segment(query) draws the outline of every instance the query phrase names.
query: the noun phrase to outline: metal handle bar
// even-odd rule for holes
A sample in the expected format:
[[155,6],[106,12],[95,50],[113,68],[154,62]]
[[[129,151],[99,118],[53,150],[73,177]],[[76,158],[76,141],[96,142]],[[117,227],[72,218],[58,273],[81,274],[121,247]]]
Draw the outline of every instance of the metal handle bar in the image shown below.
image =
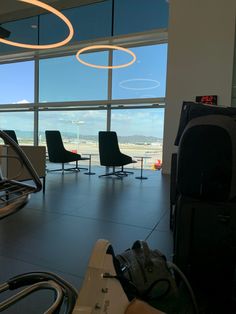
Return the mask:
[[[78,296],[77,292],[72,285],[57,275],[53,273],[47,272],[30,272],[11,277],[7,282],[0,285],[0,293],[7,290],[14,290],[29,285],[33,285],[38,284],[42,282],[53,282],[59,286],[62,291],[63,295],[63,300],[65,304],[65,313],[68,314],[72,313],[74,307],[76,303],[77,297]],[[0,312],[1,310],[1,303],[0,305]],[[50,314],[55,312],[49,312]],[[59,305],[57,309],[58,312]]]
[[43,281],[34,284],[24,289],[12,296],[0,303],[0,312],[3,311],[19,301],[34,292],[40,290],[45,290],[43,289],[52,290],[55,292],[55,300],[48,310],[43,314],[52,314],[59,309],[63,301],[63,293],[61,288],[58,284],[53,281]]
[[4,141],[5,142],[11,146],[12,148],[20,158],[21,159],[23,164],[29,172],[35,184],[35,192],[37,192],[41,190],[42,188],[42,184],[38,175],[33,167],[31,163],[23,151],[17,143],[7,134],[3,131],[0,130],[0,136]]

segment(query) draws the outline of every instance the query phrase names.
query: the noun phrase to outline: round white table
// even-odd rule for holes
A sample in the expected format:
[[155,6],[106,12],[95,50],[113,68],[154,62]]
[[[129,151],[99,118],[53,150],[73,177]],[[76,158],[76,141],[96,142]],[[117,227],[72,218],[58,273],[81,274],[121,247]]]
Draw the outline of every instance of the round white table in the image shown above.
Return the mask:
[[85,175],[95,175],[95,172],[92,172],[91,169],[91,162],[92,156],[99,155],[95,153],[83,153],[83,155],[88,155],[89,157],[89,165],[88,172],[84,172]]
[[134,158],[135,158],[139,161],[141,162],[140,171],[140,176],[134,178],[142,180],[144,179],[148,179],[148,178],[143,176],[143,160],[145,159],[149,159],[152,157],[148,156],[134,156]]

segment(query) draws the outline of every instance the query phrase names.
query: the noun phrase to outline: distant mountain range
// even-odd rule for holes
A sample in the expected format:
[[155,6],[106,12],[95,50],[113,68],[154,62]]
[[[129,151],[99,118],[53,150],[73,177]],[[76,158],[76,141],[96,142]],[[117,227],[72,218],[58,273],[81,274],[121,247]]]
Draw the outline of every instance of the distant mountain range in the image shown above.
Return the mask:
[[[125,144],[123,143],[141,144],[148,143],[146,144],[155,143],[162,143],[163,139],[153,136],[133,135],[131,136],[119,136],[119,142]],[[28,131],[16,130],[17,137],[20,139],[32,139],[33,137],[33,132]],[[86,135],[80,134],[80,140],[96,142],[98,141],[98,136],[96,135]],[[72,141],[76,139],[76,134],[71,132],[63,132],[62,134],[63,138],[68,140],[72,140]],[[43,138],[45,136],[43,132],[39,132],[39,136]]]
[[[130,136],[119,136],[119,142],[124,144],[125,143],[141,143],[139,144],[147,143],[160,142],[160,144],[163,140],[160,138],[159,138],[152,136],[134,135]],[[81,133],[80,138],[81,140],[96,141],[97,141],[98,136],[82,135]]]

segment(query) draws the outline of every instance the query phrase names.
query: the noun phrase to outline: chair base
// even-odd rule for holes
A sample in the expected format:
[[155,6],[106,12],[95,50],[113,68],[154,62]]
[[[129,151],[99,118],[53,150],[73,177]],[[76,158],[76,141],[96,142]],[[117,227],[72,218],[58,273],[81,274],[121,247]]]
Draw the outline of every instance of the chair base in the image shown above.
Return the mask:
[[88,170],[88,168],[84,167],[80,167],[79,168],[78,163],[76,160],[76,166],[68,168],[65,168],[64,165],[66,164],[62,163],[62,167],[58,169],[47,169],[47,172],[49,172],[62,171],[63,174],[65,171],[74,171],[78,172],[83,169],[84,170]]
[[118,178],[123,179],[123,177],[128,176],[125,174],[121,174],[118,172],[109,172],[111,173],[102,174],[104,175],[99,175],[99,177],[105,177],[114,175],[115,176]]
[[74,168],[63,168],[51,169],[47,169],[47,172],[51,172],[62,171],[62,172],[69,171],[77,171],[77,172],[81,171],[77,168],[73,167]]
[[44,176],[43,178],[42,176],[43,184],[43,194],[45,194],[45,190],[46,180],[46,176]]
[[149,178],[142,176],[138,176],[140,177],[134,177],[137,179],[144,180],[142,179],[147,179]]
[[128,175],[129,174],[134,174],[134,172],[130,171],[122,170],[123,173]]
[[115,167],[113,167],[113,171],[111,172],[106,173],[102,175],[99,175],[99,177],[105,177],[114,175],[115,176],[121,179],[124,179],[122,178],[128,176],[127,172],[128,174],[129,172],[123,170],[123,165],[121,170],[115,171]]
[[130,171],[124,170],[124,166],[121,167],[121,172],[127,175],[128,174],[134,174],[134,172]]

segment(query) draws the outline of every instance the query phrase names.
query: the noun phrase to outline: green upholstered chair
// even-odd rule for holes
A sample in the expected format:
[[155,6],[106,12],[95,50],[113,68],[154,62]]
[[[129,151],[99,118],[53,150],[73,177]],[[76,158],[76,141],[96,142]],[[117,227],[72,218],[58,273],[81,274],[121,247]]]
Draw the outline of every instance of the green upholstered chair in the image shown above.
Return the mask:
[[[128,173],[132,173],[132,172],[124,170],[124,166],[132,163],[136,163],[137,162],[131,159],[133,158],[129,156],[122,153],[119,148],[118,140],[116,132],[112,131],[100,131],[99,134],[99,147],[100,163],[102,166],[111,167],[113,168],[113,171],[99,176],[99,177],[106,176],[114,175],[120,178],[127,176]],[[115,170],[116,167],[121,167],[121,170]]]
[[[86,169],[87,171],[87,168],[82,168],[78,166],[78,161],[85,160],[89,160],[89,158],[85,158],[80,156],[82,155],[75,153],[71,152],[65,149],[61,135],[60,131],[56,130],[46,130],[45,132],[47,148],[48,152],[49,161],[53,163],[61,163],[62,167],[58,169],[48,170],[49,171],[63,171],[73,170],[78,171],[81,169]],[[67,163],[71,163],[69,162],[76,162],[76,164],[74,167],[66,168],[63,166]]]
[[4,132],[8,135],[18,144],[19,144],[16,134],[14,130],[3,130],[3,132]]

